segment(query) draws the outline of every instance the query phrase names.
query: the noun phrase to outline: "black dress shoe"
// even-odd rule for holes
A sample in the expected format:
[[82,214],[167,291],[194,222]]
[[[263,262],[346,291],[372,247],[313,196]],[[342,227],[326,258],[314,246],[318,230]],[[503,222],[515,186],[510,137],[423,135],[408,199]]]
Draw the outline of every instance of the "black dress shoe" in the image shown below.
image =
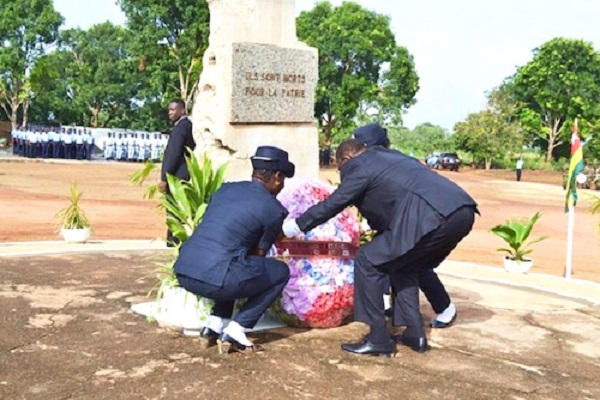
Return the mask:
[[388,343],[382,344],[374,344],[370,342],[366,337],[361,342],[355,343],[350,343],[342,344],[340,348],[344,351],[362,355],[373,355],[387,357],[394,357],[396,352],[396,344],[392,339]]
[[429,346],[428,346],[426,337],[413,337],[401,335],[395,335],[394,340],[398,343],[405,346],[409,347],[413,350],[420,353],[424,353],[429,350]]
[[441,329],[449,327],[454,323],[457,317],[457,313],[456,311],[454,315],[452,318],[449,322],[442,322],[435,319],[431,322],[431,327]]
[[211,329],[207,327],[204,327],[199,335],[203,338],[208,340],[209,344],[209,345],[214,344],[216,344],[219,334]]
[[257,345],[247,346],[240,343],[226,333],[222,333],[217,340],[217,343],[219,354],[227,354],[231,351],[242,352],[251,352],[260,351],[263,349]]

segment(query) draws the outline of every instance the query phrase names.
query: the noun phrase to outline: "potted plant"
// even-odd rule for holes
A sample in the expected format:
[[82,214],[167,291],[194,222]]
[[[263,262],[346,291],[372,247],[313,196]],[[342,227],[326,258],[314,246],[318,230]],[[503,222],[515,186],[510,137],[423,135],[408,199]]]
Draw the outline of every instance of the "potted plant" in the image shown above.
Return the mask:
[[[180,245],[187,240],[201,221],[211,197],[220,187],[223,181],[227,164],[215,169],[209,156],[205,154],[199,159],[188,147],[186,161],[190,177],[189,181],[182,181],[171,175],[167,176],[169,187],[169,195],[162,195],[160,201],[162,207],[168,210],[167,225],[180,242],[174,249],[173,258],[159,265],[158,274],[159,281],[156,288],[150,292],[156,291],[156,300],[153,307],[149,312],[154,319],[184,328],[184,335],[198,335],[213,307],[213,301],[190,293],[180,287],[173,269]],[[143,170],[130,177],[130,182],[141,186],[152,171],[151,167],[145,166]],[[146,192],[145,198],[150,198],[157,192],[153,189]]]
[[493,227],[490,231],[505,241],[508,247],[498,248],[498,251],[506,253],[504,260],[504,267],[507,271],[525,273],[533,266],[533,260],[525,257],[533,251],[530,246],[547,238],[548,237],[538,237],[527,241],[535,224],[541,215],[538,211],[531,219],[517,219],[507,220],[504,224],[500,224]]
[[89,239],[91,232],[91,228],[89,220],[80,206],[79,202],[83,193],[81,191],[76,183],[71,186],[69,199],[70,204],[66,207],[58,212],[56,216],[61,221],[60,228],[61,235],[65,241],[75,243],[82,243]]

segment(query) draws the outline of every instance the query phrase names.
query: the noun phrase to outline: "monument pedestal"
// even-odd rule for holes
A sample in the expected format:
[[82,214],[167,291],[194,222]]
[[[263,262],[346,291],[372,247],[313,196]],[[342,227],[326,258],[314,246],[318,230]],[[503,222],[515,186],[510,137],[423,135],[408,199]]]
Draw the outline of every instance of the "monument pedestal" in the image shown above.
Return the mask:
[[252,168],[249,159],[260,145],[273,145],[288,151],[291,160],[296,166],[296,175],[306,177],[317,177],[319,168],[317,123],[314,117],[314,103],[318,74],[318,51],[298,41],[296,36],[294,0],[208,0],[211,16],[209,46],[204,55],[202,73],[192,114],[197,156],[207,152],[216,165],[229,163],[225,180],[249,180]]

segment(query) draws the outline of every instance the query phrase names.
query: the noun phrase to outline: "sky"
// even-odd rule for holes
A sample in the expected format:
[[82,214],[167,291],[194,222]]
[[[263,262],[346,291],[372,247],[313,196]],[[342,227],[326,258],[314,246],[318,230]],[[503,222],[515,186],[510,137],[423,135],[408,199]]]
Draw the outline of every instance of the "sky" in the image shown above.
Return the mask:
[[[501,84],[505,78],[515,73],[517,67],[532,60],[532,50],[555,37],[569,37],[589,41],[600,51],[600,1],[596,0],[417,0],[354,0],[366,8],[388,16],[398,44],[407,48],[413,56],[420,81],[420,89],[416,96],[417,103],[409,109],[404,118],[404,125],[412,129],[419,124],[427,122],[441,126],[451,131],[455,123],[463,120],[471,113],[483,109],[486,104],[486,93]],[[84,29],[107,20],[121,25],[126,21],[115,0],[54,0],[55,8],[65,17],[65,27],[80,27]],[[312,9],[317,1],[311,0],[295,0],[297,12]],[[342,4],[342,0],[329,0],[335,6]]]

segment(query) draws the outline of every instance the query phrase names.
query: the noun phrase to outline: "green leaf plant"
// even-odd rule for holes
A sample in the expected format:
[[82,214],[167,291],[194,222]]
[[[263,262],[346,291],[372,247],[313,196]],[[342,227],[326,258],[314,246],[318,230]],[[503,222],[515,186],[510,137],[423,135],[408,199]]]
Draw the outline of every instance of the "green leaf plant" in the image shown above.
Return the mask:
[[69,198],[70,204],[61,210],[56,214],[56,218],[60,220],[60,227],[64,229],[80,229],[89,228],[91,225],[89,220],[79,204],[81,197],[83,193],[80,189],[76,182],[70,187],[70,194]]
[[[186,163],[190,176],[190,180],[184,181],[168,173],[167,178],[170,194],[160,197],[160,203],[167,211],[167,224],[169,229],[180,242],[174,249],[173,258],[163,263],[157,264],[157,275],[159,283],[149,294],[156,293],[156,300],[159,301],[163,296],[166,289],[179,286],[173,269],[180,247],[192,234],[201,221],[207,208],[212,195],[222,186],[227,163],[215,170],[209,156],[205,154],[200,159],[194,155],[193,150],[187,149]],[[130,176],[130,183],[142,186],[144,182],[156,168],[153,163],[147,163],[141,170]],[[144,198],[149,199],[148,195],[146,191]]]
[[183,243],[189,238],[202,219],[211,197],[221,186],[227,165],[225,164],[214,171],[212,162],[206,153],[200,161],[188,148],[188,156],[186,156],[186,162],[190,176],[189,181],[181,181],[176,177],[168,174],[167,178],[170,194],[162,198],[161,202],[167,211],[167,225],[172,234]]
[[508,220],[505,223],[494,226],[490,231],[505,241],[508,247],[498,248],[497,251],[506,253],[506,256],[518,262],[526,260],[525,256],[529,254],[533,251],[530,246],[547,238],[546,236],[534,238],[528,241],[530,235],[534,226],[541,214],[538,211],[532,218],[527,219],[520,218]]
[[[158,164],[150,160],[146,160],[141,169],[135,172],[129,176],[129,183],[137,186],[142,187],[146,181],[152,174],[156,172],[160,172],[158,168]],[[146,200],[150,200],[154,199],[159,192],[157,183],[150,183],[146,188],[143,197]]]

